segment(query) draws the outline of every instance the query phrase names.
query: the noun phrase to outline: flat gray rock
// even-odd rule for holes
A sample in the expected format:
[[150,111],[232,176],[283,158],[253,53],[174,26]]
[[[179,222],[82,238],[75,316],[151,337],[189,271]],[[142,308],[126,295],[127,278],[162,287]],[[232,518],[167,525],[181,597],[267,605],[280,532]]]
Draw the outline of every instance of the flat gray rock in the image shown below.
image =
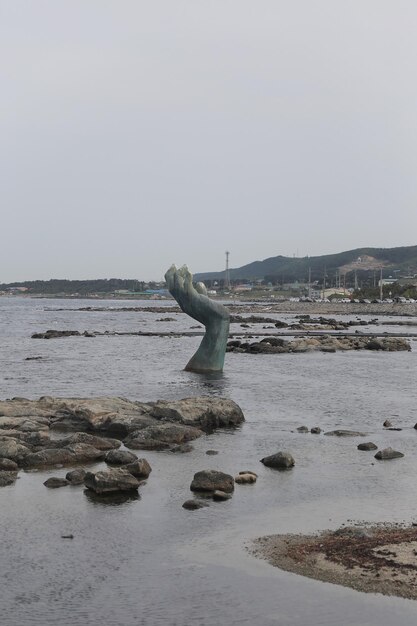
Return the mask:
[[376,453],[375,458],[379,460],[389,460],[397,458],[401,458],[404,457],[404,454],[391,448],[392,447],[389,447],[382,450],[380,450]]
[[361,432],[357,431],[345,430],[341,429],[337,429],[337,430],[325,432],[324,435],[328,436],[347,437],[359,437],[366,436],[366,433]]
[[49,477],[43,484],[48,488],[53,489],[62,487],[67,486],[70,484],[65,478],[53,477]]

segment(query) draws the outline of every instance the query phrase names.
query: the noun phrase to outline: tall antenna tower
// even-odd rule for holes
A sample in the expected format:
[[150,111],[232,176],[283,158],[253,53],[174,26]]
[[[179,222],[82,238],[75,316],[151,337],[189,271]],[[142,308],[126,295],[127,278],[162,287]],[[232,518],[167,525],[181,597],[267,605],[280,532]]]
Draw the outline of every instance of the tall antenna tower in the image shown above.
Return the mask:
[[224,288],[226,289],[230,289],[230,281],[229,262],[229,258],[230,252],[228,251],[225,252],[226,258],[225,277],[224,284]]

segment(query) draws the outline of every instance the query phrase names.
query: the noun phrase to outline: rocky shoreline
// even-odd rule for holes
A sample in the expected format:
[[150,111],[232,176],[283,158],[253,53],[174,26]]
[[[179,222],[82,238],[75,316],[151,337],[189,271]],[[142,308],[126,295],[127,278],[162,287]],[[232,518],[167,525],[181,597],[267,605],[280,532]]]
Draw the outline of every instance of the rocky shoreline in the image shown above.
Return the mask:
[[417,600],[417,525],[408,526],[380,524],[371,526],[363,526],[343,527],[335,531],[325,531],[316,535],[276,535],[259,538],[248,548],[250,552],[280,569],[322,581],[346,586],[366,593],[378,593]]
[[310,336],[297,338],[289,341],[276,337],[267,337],[259,341],[255,341],[250,343],[237,340],[229,341],[227,345],[227,351],[237,353],[260,354],[281,354],[314,352],[312,351],[330,352],[356,350],[381,351],[411,351],[411,346],[407,339],[400,337],[392,337],[364,336],[330,335],[326,335],[310,337]]
[[[136,488],[140,484],[131,480],[148,476],[150,471],[146,459],[138,459],[134,453],[118,449],[123,445],[132,450],[163,450],[173,452],[188,452],[191,448],[189,442],[219,428],[237,428],[245,419],[239,406],[229,399],[200,396],[174,401],[160,401],[146,403],[111,397],[87,399],[77,398],[56,398],[45,396],[36,401],[23,398],[0,401],[0,486],[14,484],[20,470],[49,469],[83,465],[105,461],[108,465],[125,466],[116,476],[113,470],[97,478],[87,475],[83,476],[84,483],[88,488],[97,483],[96,493],[110,491],[109,483],[116,480],[119,490]],[[56,483],[48,486],[65,486]]]
[[[249,313],[295,313],[321,315],[337,314],[342,315],[410,316],[417,317],[417,303],[359,303],[351,302],[347,303],[339,302],[294,302],[287,300],[281,301],[277,300],[241,301],[223,301],[222,302],[232,314]],[[74,308],[61,307],[48,309],[56,311],[65,311],[108,312],[148,312],[164,314],[171,313],[181,313],[181,309],[175,305],[168,304],[163,306],[159,305],[114,307],[104,306],[93,306]]]

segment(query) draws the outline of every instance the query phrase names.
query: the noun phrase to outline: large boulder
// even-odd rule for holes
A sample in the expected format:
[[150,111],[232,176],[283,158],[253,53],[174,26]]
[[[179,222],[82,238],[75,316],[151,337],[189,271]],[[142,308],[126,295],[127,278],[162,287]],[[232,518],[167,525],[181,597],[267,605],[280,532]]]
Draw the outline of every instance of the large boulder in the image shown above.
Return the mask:
[[147,416],[149,408],[145,403],[133,402],[120,398],[105,397],[90,399],[62,399],[59,407],[55,407],[55,415],[51,425],[55,428],[62,428],[102,432],[112,435],[125,436],[135,429],[143,427],[151,422]]
[[86,487],[98,494],[104,494],[122,491],[138,490],[140,483],[131,473],[124,469],[118,468],[105,471],[99,471],[95,473],[91,472],[87,472],[84,481]]
[[137,455],[131,452],[124,450],[111,450],[106,453],[104,458],[105,462],[110,465],[124,465],[132,463],[138,459]]
[[222,491],[226,493],[230,493],[234,491],[234,479],[232,476],[217,470],[203,470],[196,473],[190,486],[191,491],[208,492]]
[[45,449],[28,455],[24,457],[22,464],[24,467],[29,468],[45,467],[57,465],[67,465],[76,463],[76,457],[74,453],[66,448],[60,449],[51,448],[53,449]]
[[80,468],[75,469],[68,472],[67,473],[65,477],[68,482],[72,485],[79,485],[84,483],[84,479],[87,473],[84,469]]
[[74,443],[61,450],[67,450],[73,454],[74,454],[75,460],[76,463],[93,462],[103,460],[106,455],[106,451],[100,450],[91,445],[84,443]]
[[375,450],[378,448],[377,445],[372,442],[366,442],[358,445],[357,448],[358,450],[365,451]]
[[140,458],[131,463],[124,466],[127,471],[137,478],[147,478],[150,474],[152,470],[150,465],[145,458]]
[[101,437],[84,432],[76,432],[62,439],[52,441],[50,447],[66,447],[72,445],[81,443],[90,445],[99,450],[106,451],[116,449],[120,447],[121,443],[119,440],[113,438]]
[[215,428],[236,426],[245,419],[238,405],[231,400],[223,398],[213,398],[204,396],[172,401],[161,401],[146,403],[115,397],[87,398],[56,398],[45,396],[36,401],[20,398],[0,402],[0,427],[7,430],[24,428],[36,430],[51,428],[63,430],[95,432],[122,438],[162,421],[172,422],[195,427],[210,433]]
[[284,470],[289,469],[293,467],[295,463],[294,459],[290,453],[285,451],[280,451],[274,454],[263,458],[261,461],[265,466]]
[[389,460],[397,458],[401,458],[404,457],[404,454],[391,448],[392,447],[390,447],[380,450],[375,454],[375,458],[379,460]]
[[17,478],[17,471],[0,471],[0,487],[7,486],[14,484]]
[[202,435],[203,431],[192,426],[187,426],[180,424],[175,424],[168,422],[163,422],[148,427],[134,433],[127,438],[124,443],[128,448],[148,450],[161,450],[169,448],[173,445],[179,445],[195,439]]
[[18,469],[18,464],[14,461],[10,459],[6,458],[0,458],[0,471],[17,471]]
[[4,457],[16,462],[20,465],[25,457],[31,453],[31,449],[16,439],[11,437],[0,436],[0,457]]
[[176,422],[202,429],[206,432],[210,432],[217,428],[226,427],[233,427],[238,425],[244,421],[244,416],[242,411],[238,405],[231,400],[223,398],[195,397],[172,401],[161,400],[151,404],[151,414],[154,418],[167,420]]

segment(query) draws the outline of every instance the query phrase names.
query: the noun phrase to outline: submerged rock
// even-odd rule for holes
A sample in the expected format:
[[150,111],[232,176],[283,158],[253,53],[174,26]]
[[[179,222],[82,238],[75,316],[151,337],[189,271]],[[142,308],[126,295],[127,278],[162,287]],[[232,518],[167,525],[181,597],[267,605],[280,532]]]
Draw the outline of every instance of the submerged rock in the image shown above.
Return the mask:
[[325,432],[324,435],[328,436],[347,437],[359,437],[366,436],[366,433],[355,431],[341,429],[337,429],[337,430]]
[[182,454],[191,452],[194,448],[191,444],[185,443],[186,444],[177,445],[173,447],[170,448],[170,452]]
[[365,451],[376,450],[378,447],[372,442],[366,442],[358,445],[357,448],[358,450]]
[[49,477],[43,484],[48,488],[59,488],[64,486],[68,486],[70,484],[66,479],[57,477]]
[[191,499],[185,501],[182,505],[183,508],[189,510],[197,510],[208,506],[207,503],[203,503],[203,502]]
[[212,496],[214,501],[224,501],[228,500],[232,497],[231,494],[221,490],[215,490]]

